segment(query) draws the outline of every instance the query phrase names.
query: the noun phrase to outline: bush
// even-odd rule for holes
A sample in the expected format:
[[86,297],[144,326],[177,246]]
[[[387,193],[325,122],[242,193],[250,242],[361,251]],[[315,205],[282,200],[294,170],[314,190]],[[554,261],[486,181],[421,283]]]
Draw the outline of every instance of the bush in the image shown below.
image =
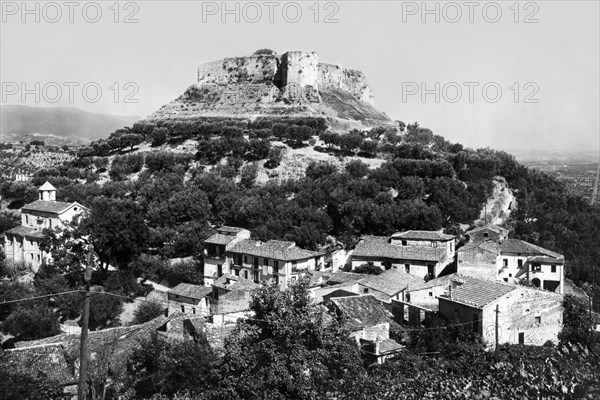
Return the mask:
[[159,303],[152,302],[146,301],[142,301],[138,306],[134,312],[134,317],[131,323],[133,325],[142,324],[150,321],[162,315],[164,315],[166,307]]

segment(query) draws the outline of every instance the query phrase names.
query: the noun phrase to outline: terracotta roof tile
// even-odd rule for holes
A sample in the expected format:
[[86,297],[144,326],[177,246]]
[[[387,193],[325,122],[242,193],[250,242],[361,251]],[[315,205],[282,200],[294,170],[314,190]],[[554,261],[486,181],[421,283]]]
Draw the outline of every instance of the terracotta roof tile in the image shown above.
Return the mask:
[[170,293],[181,296],[197,299],[201,299],[211,294],[213,288],[204,286],[191,284],[187,283],[180,283],[180,284],[171,289]]
[[406,246],[391,244],[388,237],[382,236],[365,236],[363,240],[356,245],[352,255],[354,257],[362,257],[383,258],[399,260],[411,260],[428,261],[443,262],[446,258],[447,254],[445,248],[436,248],[428,246]]
[[537,255],[548,256],[556,258],[564,258],[561,254],[548,250],[536,245],[527,242],[522,240],[516,239],[505,239],[501,244],[501,249],[502,253],[520,253],[524,255]]
[[78,203],[71,203],[56,201],[51,201],[37,200],[33,202],[28,204],[27,204],[22,207],[22,211],[35,211],[55,213],[60,213],[62,212],[74,204]]
[[45,238],[45,235],[40,231],[36,230],[36,229],[24,226],[17,226],[5,232],[5,233],[14,235],[27,237],[32,238],[37,238],[41,239]]
[[295,246],[294,242],[286,241],[271,240],[267,242],[263,242],[249,239],[245,239],[233,245],[228,250],[229,252],[238,253],[261,257],[278,260],[287,261],[307,259],[317,257],[323,255],[323,253],[306,250]]
[[398,269],[389,269],[378,275],[367,275],[359,281],[359,284],[363,285],[386,294],[392,296],[407,288],[410,285],[415,284],[415,285],[423,283],[423,279],[421,279]]
[[359,329],[366,326],[371,326],[392,321],[392,314],[387,310],[383,304],[372,295],[363,295],[361,296],[355,296],[332,298],[331,301],[342,315],[348,319],[348,325],[353,329]]
[[228,235],[217,233],[205,240],[205,243],[209,244],[226,245],[230,243],[232,241],[237,238],[236,236],[232,235]]
[[8,350],[5,354],[6,360],[10,369],[37,378],[53,379],[63,386],[71,385],[77,383],[77,377],[74,375],[73,366],[68,364],[65,354],[65,350],[62,344],[47,344],[47,345],[24,347]]
[[459,286],[454,288],[447,294],[441,295],[440,298],[465,304],[475,308],[481,309],[494,301],[515,290],[517,287],[515,286],[492,281],[481,280],[460,275],[456,275],[454,281],[463,283]]
[[434,231],[410,230],[408,231],[395,233],[391,236],[395,239],[420,240],[428,240],[447,241],[455,238],[455,236]]

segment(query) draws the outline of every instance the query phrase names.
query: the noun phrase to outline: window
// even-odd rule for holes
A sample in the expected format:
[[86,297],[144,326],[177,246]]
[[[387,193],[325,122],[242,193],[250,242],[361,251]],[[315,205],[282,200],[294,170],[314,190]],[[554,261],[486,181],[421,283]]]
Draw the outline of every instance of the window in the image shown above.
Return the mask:
[[512,274],[509,274],[509,277],[512,277]]
[[520,259],[518,261],[518,266],[520,269],[523,265],[523,261],[524,260]]
[[239,254],[237,256],[237,264],[241,266],[243,263],[242,256],[243,255]]
[[429,297],[433,297],[433,292],[430,291],[428,294],[429,294]]
[[402,246],[407,246],[407,241],[405,240],[402,241]]
[[552,273],[556,273],[556,265],[551,265],[551,271]]
[[363,288],[363,293],[368,293],[369,291],[369,289],[367,288]]
[[410,273],[410,264],[405,264],[405,271],[408,273]]
[[504,258],[506,259],[503,259],[503,266],[506,267],[508,266],[508,259]]
[[185,313],[185,307],[183,304],[181,307],[181,311]]
[[245,279],[248,279],[248,271],[246,270],[245,269],[244,274]]
[[536,272],[540,272],[541,270],[541,264],[533,264],[532,267],[532,271]]
[[259,283],[259,273],[258,271],[254,271],[253,274],[254,281],[255,283]]
[[524,332],[519,332],[518,336],[519,342],[519,344],[524,344],[525,342],[525,336]]
[[279,269],[279,261],[276,261],[276,259],[273,263],[273,268],[274,272],[277,272]]
[[25,218],[26,224],[30,224],[29,223],[28,215],[25,215]]
[[291,282],[296,282],[296,276],[292,276],[291,278]]
[[217,267],[217,275],[218,277],[222,276],[223,273],[222,268],[222,264],[218,264]]
[[535,319],[535,323],[537,324],[541,324],[541,316],[536,316]]
[[489,233],[488,232],[484,232],[483,235],[484,238],[488,238],[489,237]]
[[196,314],[196,311],[194,307],[192,307],[192,313],[195,314]]
[[78,207],[74,207],[74,211],[77,211],[78,209]]
[[293,272],[297,271],[297,261],[292,261],[292,270]]
[[276,275],[273,277],[274,279],[275,284],[279,285],[279,277],[280,276]]
[[508,282],[508,278],[503,278],[504,282]]
[[267,258],[263,258],[263,264],[264,266],[268,266],[268,260]]
[[248,263],[248,257],[246,256],[244,256],[244,263]]
[[235,276],[239,276],[240,272],[239,269],[234,269],[234,272]]

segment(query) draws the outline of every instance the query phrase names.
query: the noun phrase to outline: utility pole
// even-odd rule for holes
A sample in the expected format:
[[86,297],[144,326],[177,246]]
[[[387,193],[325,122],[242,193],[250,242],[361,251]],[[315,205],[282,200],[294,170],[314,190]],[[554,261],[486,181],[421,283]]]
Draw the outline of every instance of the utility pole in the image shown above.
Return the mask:
[[82,318],[82,328],[80,340],[80,365],[79,372],[78,395],[78,400],[86,400],[86,383],[88,360],[88,351],[87,347],[88,337],[89,313],[90,303],[90,285],[93,260],[93,251],[94,247],[91,243],[88,247],[88,253],[86,269],[84,274],[85,290]]
[[499,351],[498,350],[499,342],[499,304],[496,305],[495,314],[496,312],[495,321],[495,352]]

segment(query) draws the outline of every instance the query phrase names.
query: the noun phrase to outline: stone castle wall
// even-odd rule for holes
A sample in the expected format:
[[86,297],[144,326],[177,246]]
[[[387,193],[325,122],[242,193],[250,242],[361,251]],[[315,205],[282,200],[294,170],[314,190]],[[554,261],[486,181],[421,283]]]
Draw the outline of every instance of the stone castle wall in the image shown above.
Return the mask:
[[363,73],[357,70],[347,69],[335,65],[319,63],[318,54],[314,52],[290,51],[280,55],[254,55],[243,57],[235,57],[202,64],[198,69],[198,85],[211,85],[260,84],[271,83],[281,90],[290,92],[292,88],[302,90],[305,95],[310,94],[311,99],[318,98],[320,90],[342,90],[350,93],[356,98],[366,103],[374,105],[374,97]]

